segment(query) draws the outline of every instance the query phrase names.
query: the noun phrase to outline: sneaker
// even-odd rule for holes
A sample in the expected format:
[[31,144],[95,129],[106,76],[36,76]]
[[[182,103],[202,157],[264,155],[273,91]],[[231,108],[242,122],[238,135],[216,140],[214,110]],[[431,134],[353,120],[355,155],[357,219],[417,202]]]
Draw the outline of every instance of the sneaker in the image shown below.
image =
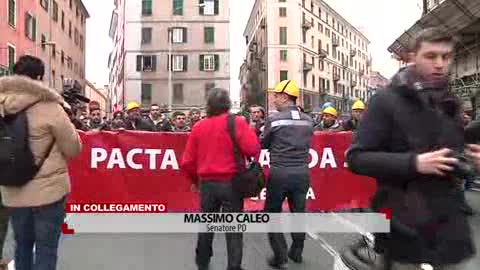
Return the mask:
[[268,265],[273,268],[281,270],[286,270],[288,265],[287,266],[287,261],[284,261],[282,262],[273,257],[268,260]]

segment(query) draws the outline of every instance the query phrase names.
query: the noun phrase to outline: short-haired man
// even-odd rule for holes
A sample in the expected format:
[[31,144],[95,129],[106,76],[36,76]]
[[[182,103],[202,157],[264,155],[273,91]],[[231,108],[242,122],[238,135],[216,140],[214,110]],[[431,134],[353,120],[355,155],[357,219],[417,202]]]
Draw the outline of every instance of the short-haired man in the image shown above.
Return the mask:
[[[231,102],[228,91],[216,88],[209,91],[207,99],[207,110],[208,118],[199,122],[194,126],[189,138],[183,155],[182,168],[190,178],[196,189],[200,188],[201,206],[201,211],[206,213],[213,212],[243,212],[243,199],[232,187],[232,180],[239,171],[234,156],[234,146],[228,131],[229,111],[231,107]],[[254,131],[239,117],[235,117],[233,121],[235,126],[235,137],[242,157],[250,158],[260,154],[260,145]],[[242,270],[243,244],[243,233],[226,233],[228,263],[227,270]],[[207,270],[213,253],[212,249],[213,233],[199,233],[195,260],[199,270]]]
[[153,131],[165,131],[163,130],[168,120],[163,117],[158,104],[152,104],[150,107],[150,112],[148,117],[147,120],[152,127],[153,127]]
[[190,130],[186,122],[187,121],[186,116],[186,114],[182,112],[174,112],[172,115],[172,127],[171,131],[174,132],[189,132]]
[[[347,153],[348,168],[355,173],[376,178],[379,189],[372,200],[372,208],[376,211],[387,208],[392,210],[392,233],[375,235],[376,250],[383,252],[386,263],[394,269],[420,269],[420,264],[427,263],[442,269],[462,269],[458,264],[475,254],[475,249],[467,219],[462,210],[462,202],[458,195],[458,182],[463,180],[456,166],[459,162],[455,154],[464,151],[464,130],[459,100],[448,92],[448,70],[454,56],[455,39],[450,35],[437,28],[424,29],[415,39],[410,54],[412,65],[400,70],[393,78],[387,90],[378,93],[371,99],[369,107],[357,131],[356,137],[351,148]],[[472,161],[480,164],[480,156],[472,154]],[[470,146],[471,151],[477,153],[476,148]]]
[[201,111],[199,109],[195,108],[191,110],[189,114],[190,122],[189,124],[190,128],[193,128],[194,125],[201,120]]
[[[283,202],[287,197],[291,212],[304,212],[306,207],[306,196],[310,186],[310,172],[308,166],[309,151],[314,129],[313,120],[306,114],[300,111],[296,105],[296,101],[299,96],[299,87],[295,80],[287,80],[279,83],[273,90],[273,102],[278,112],[267,118],[261,138],[263,147],[270,150],[270,173],[267,185],[267,196],[265,204],[265,211],[273,213],[282,212]],[[292,233],[292,244],[287,254],[287,241],[282,233],[269,233],[269,240],[275,256],[268,261],[269,265],[278,269],[286,269],[288,257],[297,263],[301,263],[305,237],[305,233]]]
[[[64,101],[55,89],[51,89],[43,85],[44,65],[40,59],[29,55],[21,57],[14,66],[14,76],[0,77],[0,107],[1,117],[15,115],[24,111],[27,115],[29,144],[37,165],[40,169],[32,180],[21,186],[1,186],[2,203],[10,209],[12,226],[16,243],[15,256],[15,269],[20,270],[30,270],[34,269],[51,270],[56,270],[58,245],[61,233],[61,227],[65,214],[65,206],[66,196],[70,191],[70,185],[68,169],[68,160],[78,155],[81,149],[80,140],[76,130],[62,106]],[[35,245],[35,254],[32,253]]]
[[101,109],[99,107],[95,107],[90,110],[90,117],[88,121],[88,130],[93,131],[105,131],[110,129],[109,125],[103,120],[102,115]]

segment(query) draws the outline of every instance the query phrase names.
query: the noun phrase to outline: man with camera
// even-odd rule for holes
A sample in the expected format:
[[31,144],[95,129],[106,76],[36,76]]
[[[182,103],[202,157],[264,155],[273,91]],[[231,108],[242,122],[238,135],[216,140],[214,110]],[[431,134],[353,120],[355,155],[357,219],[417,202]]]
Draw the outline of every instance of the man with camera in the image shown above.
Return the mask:
[[[475,249],[466,215],[462,211],[462,202],[458,195],[458,184],[471,169],[468,162],[480,165],[480,150],[478,146],[465,146],[463,123],[459,99],[448,92],[448,71],[454,55],[455,38],[437,28],[430,28],[420,32],[411,45],[411,57],[412,65],[402,69],[394,76],[388,88],[373,97],[351,148],[347,153],[348,168],[354,173],[372,177],[377,180],[378,189],[370,204],[374,210],[388,209],[392,210],[391,233],[375,235],[375,249],[384,255],[385,269],[421,269],[421,264],[426,263],[442,269],[458,269],[459,265],[475,253]],[[465,153],[465,148],[470,149]]]

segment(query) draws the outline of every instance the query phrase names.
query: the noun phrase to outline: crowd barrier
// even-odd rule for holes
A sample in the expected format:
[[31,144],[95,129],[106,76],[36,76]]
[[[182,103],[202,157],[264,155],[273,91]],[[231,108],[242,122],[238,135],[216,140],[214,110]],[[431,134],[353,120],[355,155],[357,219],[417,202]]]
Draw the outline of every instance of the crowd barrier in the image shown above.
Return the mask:
[[[191,182],[182,172],[179,167],[186,142],[189,134],[139,132],[131,131],[120,131],[118,132],[94,132],[80,133],[83,145],[82,154],[69,163],[72,186],[72,192],[69,197],[69,203],[166,203],[168,212],[198,211],[199,203],[198,194],[191,191]],[[370,200],[376,189],[376,182],[372,179],[352,174],[346,167],[345,161],[345,152],[350,144],[351,136],[350,132],[330,133],[323,133],[317,132],[313,139],[310,152],[311,187],[307,196],[307,207],[309,211],[329,211],[353,208],[367,208]],[[249,211],[262,211],[266,193],[265,189],[259,197],[245,199],[245,209]],[[269,155],[267,150],[263,150],[258,158],[268,173]]]

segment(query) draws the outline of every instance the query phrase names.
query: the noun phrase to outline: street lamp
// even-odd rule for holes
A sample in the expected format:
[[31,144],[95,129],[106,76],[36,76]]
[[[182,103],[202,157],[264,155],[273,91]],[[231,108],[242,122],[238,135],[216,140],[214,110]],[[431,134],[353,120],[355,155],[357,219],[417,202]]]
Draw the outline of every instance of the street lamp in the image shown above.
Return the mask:
[[[171,27],[168,28],[168,35],[169,51],[168,60],[170,64],[169,63],[168,78],[168,110],[171,111],[173,106],[173,97],[172,80],[173,72],[172,74],[173,68],[173,59],[172,55],[173,49],[173,27],[175,27],[174,23],[172,23]],[[173,8],[173,12],[170,16],[171,21],[173,21],[174,16],[173,15],[174,12],[181,9],[184,7],[175,7],[177,8]],[[194,7],[206,7],[205,3],[194,5],[192,6]]]

